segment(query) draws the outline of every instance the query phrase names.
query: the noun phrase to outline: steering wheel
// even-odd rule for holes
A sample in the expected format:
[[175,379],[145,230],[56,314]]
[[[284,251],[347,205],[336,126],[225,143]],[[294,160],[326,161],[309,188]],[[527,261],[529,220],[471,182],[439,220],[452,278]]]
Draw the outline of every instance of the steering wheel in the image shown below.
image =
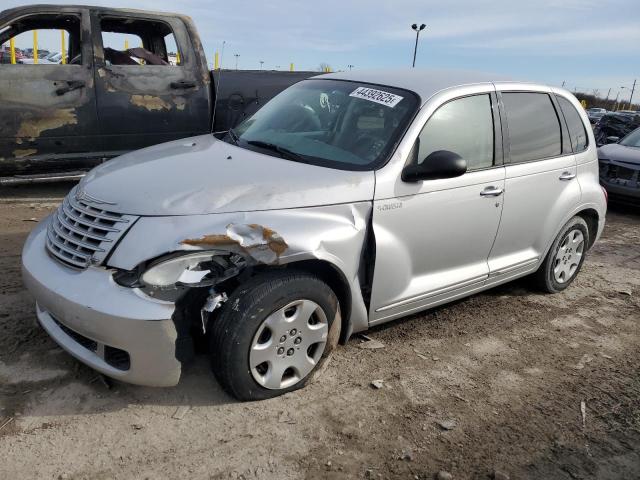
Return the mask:
[[321,122],[316,112],[309,108],[301,105],[292,104],[285,106],[274,126],[276,129],[280,129],[292,132],[298,132],[320,130],[321,128]]

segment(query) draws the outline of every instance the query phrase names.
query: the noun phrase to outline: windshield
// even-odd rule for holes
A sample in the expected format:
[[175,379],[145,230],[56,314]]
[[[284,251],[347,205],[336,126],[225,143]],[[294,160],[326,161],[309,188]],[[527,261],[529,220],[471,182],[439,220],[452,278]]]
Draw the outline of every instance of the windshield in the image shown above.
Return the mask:
[[619,142],[622,145],[629,147],[633,147],[640,148],[640,128],[633,131],[625,137]]
[[346,170],[368,170],[384,163],[409,123],[418,106],[418,97],[411,92],[394,88],[345,81],[317,79],[303,81],[290,87],[275,97],[256,113],[228,134],[225,139],[242,147],[292,160]]

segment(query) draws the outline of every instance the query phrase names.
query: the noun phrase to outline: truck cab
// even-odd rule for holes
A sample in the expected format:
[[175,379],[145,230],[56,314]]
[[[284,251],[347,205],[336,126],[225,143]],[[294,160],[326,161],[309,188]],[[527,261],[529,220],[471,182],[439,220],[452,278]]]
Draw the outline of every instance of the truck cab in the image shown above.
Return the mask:
[[[0,184],[23,183],[32,179],[80,178],[89,169],[103,161],[133,150],[176,139],[227,129],[250,115],[273,96],[296,81],[310,76],[313,72],[225,72],[229,77],[222,89],[212,87],[221,71],[214,75],[209,69],[202,45],[193,21],[185,15],[137,10],[81,6],[34,5],[0,11],[0,43],[3,52],[9,52],[10,41],[14,39],[14,52],[31,47],[35,56],[39,37],[41,50],[56,47],[62,55],[59,64],[33,60],[28,63],[2,61],[0,69]],[[225,109],[213,125],[215,104]],[[219,89],[221,94],[218,103],[214,98]],[[240,85],[240,92],[232,84]],[[3,59],[11,54],[3,53]]]
[[[77,6],[47,6],[38,5],[7,10],[0,14],[0,45],[14,37],[31,39],[36,31],[44,41],[61,43],[66,54],[61,64],[3,64],[0,68],[0,82],[3,86],[0,96],[0,156],[3,160],[0,175],[82,170],[92,166],[98,161],[153,144],[210,131],[212,96],[210,86],[211,79],[196,30],[191,20],[183,15],[156,14],[132,10]],[[169,45],[176,50],[179,60],[175,65],[169,62]]]

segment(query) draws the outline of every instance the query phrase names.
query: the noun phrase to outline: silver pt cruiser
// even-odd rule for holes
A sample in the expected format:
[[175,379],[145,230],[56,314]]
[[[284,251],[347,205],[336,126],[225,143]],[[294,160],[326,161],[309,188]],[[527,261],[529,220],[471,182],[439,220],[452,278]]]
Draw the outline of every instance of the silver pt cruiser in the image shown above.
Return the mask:
[[23,253],[23,280],[35,298],[40,325],[70,354],[106,375],[136,384],[174,386],[199,343],[208,342],[213,371],[222,386],[239,400],[266,399],[304,386],[340,341],[345,342],[352,333],[531,274],[542,289],[553,294],[566,288],[577,276],[587,252],[603,231],[607,196],[599,185],[596,146],[586,113],[568,91],[534,84],[503,82],[468,72],[414,71],[342,72],[305,80],[284,91],[234,130],[171,142],[124,155],[91,171],[53,214],[39,224],[26,241]]

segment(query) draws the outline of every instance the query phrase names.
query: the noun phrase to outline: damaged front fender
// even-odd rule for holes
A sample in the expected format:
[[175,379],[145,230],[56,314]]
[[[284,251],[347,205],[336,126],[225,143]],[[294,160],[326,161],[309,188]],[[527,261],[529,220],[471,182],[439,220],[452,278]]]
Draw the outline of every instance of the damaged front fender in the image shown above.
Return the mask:
[[201,237],[192,239],[186,239],[180,242],[184,245],[204,248],[221,247],[228,249],[235,250],[250,257],[258,263],[269,264],[277,263],[280,257],[289,247],[285,240],[276,232],[270,228],[257,224],[233,224],[226,225],[226,234],[219,234],[205,235]]
[[299,261],[318,260],[329,263],[339,272],[348,284],[351,300],[349,321],[352,331],[360,331],[368,328],[368,314],[362,295],[359,274],[362,253],[372,206],[370,202],[346,204],[286,210],[186,216],[152,217],[141,217],[122,240],[108,261],[108,266],[124,270],[131,270],[142,263],[170,253],[209,250],[222,250],[241,255],[248,260],[248,265],[269,266],[293,265]]

